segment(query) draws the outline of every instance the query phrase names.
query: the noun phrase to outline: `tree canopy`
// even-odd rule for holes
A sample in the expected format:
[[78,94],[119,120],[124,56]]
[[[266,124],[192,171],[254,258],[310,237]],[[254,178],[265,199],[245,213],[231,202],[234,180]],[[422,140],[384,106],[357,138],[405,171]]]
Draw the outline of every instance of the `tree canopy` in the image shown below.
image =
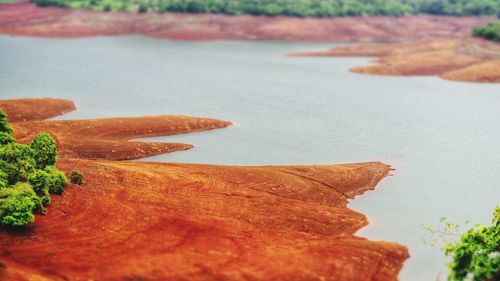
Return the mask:
[[34,213],[44,212],[44,206],[48,205],[51,201],[50,194],[62,194],[64,191],[64,187],[68,184],[68,180],[63,172],[54,167],[57,157],[57,149],[55,140],[48,133],[41,133],[37,135],[31,144],[18,144],[12,134],[13,132],[8,122],[6,112],[0,109],[0,224],[15,226],[21,226],[34,221],[35,219]]
[[324,17],[370,15],[381,15],[398,16],[406,14],[466,15],[491,15],[500,13],[500,0],[75,0],[31,0],[39,6],[56,6],[72,8],[83,8],[107,11],[156,12],[217,13],[240,15],[239,14],[265,15],[272,16],[278,15]]
[[500,41],[500,21],[496,21],[483,26],[475,27],[473,31],[473,35],[480,37],[490,40],[496,41]]

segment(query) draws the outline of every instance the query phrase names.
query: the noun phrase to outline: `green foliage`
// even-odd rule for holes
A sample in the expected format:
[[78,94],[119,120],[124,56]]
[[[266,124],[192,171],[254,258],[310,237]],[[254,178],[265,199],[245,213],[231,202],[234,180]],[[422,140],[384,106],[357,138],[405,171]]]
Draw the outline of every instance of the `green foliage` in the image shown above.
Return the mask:
[[33,221],[35,219],[33,212],[41,206],[38,198],[28,184],[21,183],[11,188],[0,189],[0,223],[13,226],[21,226]]
[[15,226],[21,226],[35,220],[34,213],[45,211],[43,207],[51,202],[50,193],[62,194],[68,181],[64,174],[53,166],[57,159],[57,150],[55,141],[51,136],[45,133],[40,133],[30,145],[15,143],[5,112],[0,109],[0,126],[2,129],[0,133],[0,224]]
[[57,159],[57,150],[56,143],[52,136],[46,133],[40,133],[34,139],[30,146],[33,151],[33,156],[36,162],[37,168],[42,169],[47,166],[51,166],[55,164]]
[[41,199],[43,205],[45,206],[49,204],[51,200],[50,194],[49,183],[49,175],[46,171],[38,170],[33,173],[30,176],[28,180],[32,187],[34,191]]
[[84,183],[84,176],[82,172],[77,170],[75,170],[71,172],[70,177],[70,181],[75,184],[79,185],[83,185]]
[[[29,174],[35,170],[36,166],[36,162],[34,158],[33,159],[34,152],[30,146],[23,144],[11,143],[6,145],[0,146],[0,159],[15,167],[16,171],[12,173],[13,178],[11,182],[12,183],[16,181],[25,180],[28,178]],[[0,161],[0,167],[3,166]]]
[[4,188],[8,187],[8,174],[1,170],[0,171],[0,190]]
[[5,162],[7,161],[0,160],[0,171],[6,174],[7,176],[7,180],[8,184],[14,184],[17,182],[22,180],[22,178],[21,174],[17,169],[15,165]]
[[148,11],[149,4],[145,1],[140,1],[138,7],[138,12],[140,13],[144,13]]
[[57,194],[63,194],[64,192],[64,188],[69,182],[64,173],[60,171],[56,168],[53,166],[47,166],[44,170],[47,174],[46,183],[48,187],[50,193]]
[[[438,229],[428,226],[425,228],[432,234],[431,245],[439,244],[444,245],[443,249],[448,256],[452,258],[452,262],[449,265],[451,272],[448,278],[449,281],[495,281],[500,280],[500,207],[495,207],[492,225],[488,226],[479,224],[469,229],[461,235],[459,231],[462,227],[458,224],[448,222],[447,218],[443,217],[440,222],[442,226]],[[467,225],[468,221],[464,223]]]
[[0,132],[3,132],[8,134],[12,134],[13,132],[13,131],[8,122],[7,115],[7,114],[4,110],[0,109]]
[[449,280],[454,281],[472,280],[473,281],[489,281],[500,280],[500,208],[496,207],[494,213],[491,226],[487,226],[480,224],[475,227],[470,229],[460,237],[460,241],[449,244],[445,246],[445,253],[453,259],[450,265],[451,273]]
[[3,145],[11,143],[15,143],[15,138],[13,138],[11,134],[6,132],[0,132],[0,145]]
[[486,39],[496,41],[500,41],[500,21],[496,21],[491,23],[490,23],[485,26],[481,27],[475,27],[473,30],[473,35],[475,36],[482,37]]
[[43,6],[55,6],[73,8],[87,8],[104,11],[165,12],[210,13],[267,15],[272,16],[278,15],[323,17],[342,16],[379,15],[399,16],[406,14],[420,14],[461,15],[491,15],[500,13],[500,0],[30,0],[38,5]]

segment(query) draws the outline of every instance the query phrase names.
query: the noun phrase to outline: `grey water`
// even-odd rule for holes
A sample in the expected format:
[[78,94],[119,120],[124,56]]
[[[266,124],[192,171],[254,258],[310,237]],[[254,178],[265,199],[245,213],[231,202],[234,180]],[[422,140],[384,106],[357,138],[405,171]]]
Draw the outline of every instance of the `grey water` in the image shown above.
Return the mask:
[[356,198],[349,207],[368,215],[371,224],[357,233],[370,239],[394,241],[408,246],[411,254],[400,275],[401,280],[415,281],[445,279],[447,259],[439,248],[427,245],[428,234],[421,225],[436,225],[442,215],[453,221],[489,222],[494,206],[500,203],[500,85],[451,82],[434,77],[377,77],[350,73],[347,69],[368,63],[370,58],[322,58],[286,57],[286,53],[302,51],[323,50],[335,44],[268,42],[176,42],[135,36],[76,39],[49,39],[0,36],[0,98],[55,97],[74,100],[79,109],[58,119],[178,114],[217,118],[232,121],[234,125],[226,129],[178,136],[153,138],[157,141],[194,143],[195,149],[148,158],[147,161],[207,163],[239,165],[306,164],[381,161],[395,167],[394,176],[384,179],[375,191]]

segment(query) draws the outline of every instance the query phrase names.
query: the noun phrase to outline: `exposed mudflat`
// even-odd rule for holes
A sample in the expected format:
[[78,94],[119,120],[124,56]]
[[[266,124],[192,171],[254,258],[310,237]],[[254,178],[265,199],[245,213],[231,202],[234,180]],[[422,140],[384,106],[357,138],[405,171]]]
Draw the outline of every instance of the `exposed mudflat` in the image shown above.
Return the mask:
[[411,16],[393,17],[350,17],[328,18],[312,18],[249,16],[237,16],[206,14],[181,14],[175,13],[157,14],[108,13],[84,10],[76,10],[56,8],[41,8],[29,3],[18,3],[16,4],[0,4],[0,33],[13,35],[59,37],[74,37],[108,35],[140,34],[153,37],[186,40],[294,40],[351,42],[356,41],[398,41],[416,39],[442,37],[461,37],[470,34],[472,27],[485,24],[493,19],[492,17]]
[[[74,169],[84,171],[86,183],[83,187],[70,185],[63,196],[54,196],[47,215],[37,216],[36,222],[23,230],[1,229],[0,234],[0,277],[6,280],[89,280],[167,279],[175,280],[395,280],[404,260],[408,257],[407,249],[400,245],[388,242],[376,242],[354,236],[355,231],[368,223],[365,216],[346,208],[347,200],[374,188],[390,171],[390,167],[378,162],[336,165],[282,166],[248,167],[184,164],[137,163],[105,160],[90,160],[86,158],[124,159],[125,152],[133,154],[136,148],[126,146],[126,140],[131,137],[174,134],[227,126],[228,122],[209,119],[167,116],[129,119],[124,118],[70,121],[26,121],[13,123],[16,137],[24,141],[40,130],[47,130],[55,135],[62,154],[57,165],[67,173]],[[70,144],[78,137],[92,136],[84,153],[80,153],[81,147]],[[106,156],[102,151],[111,150],[109,140],[123,152],[118,156]],[[35,106],[52,107],[55,103],[41,99]],[[25,107],[11,106],[7,113],[17,115],[16,109]],[[25,120],[36,119],[23,112]]]
[[410,76],[427,75],[438,76],[445,79],[451,80],[475,82],[500,82],[500,44],[486,41],[481,39],[467,38],[462,39],[456,38],[441,38],[437,39],[421,40],[396,44],[368,44],[344,46],[326,51],[294,54],[292,55],[319,56],[374,56],[379,58],[373,65],[357,67],[350,70],[357,73],[398,76]]

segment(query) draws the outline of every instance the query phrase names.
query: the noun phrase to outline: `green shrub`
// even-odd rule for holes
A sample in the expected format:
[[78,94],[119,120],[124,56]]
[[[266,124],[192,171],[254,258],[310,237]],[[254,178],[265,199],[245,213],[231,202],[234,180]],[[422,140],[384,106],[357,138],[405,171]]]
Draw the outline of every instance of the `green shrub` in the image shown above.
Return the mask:
[[0,171],[0,189],[2,189],[8,187],[8,174],[1,170]]
[[15,226],[24,225],[35,220],[33,213],[44,211],[44,206],[49,204],[51,200],[50,193],[62,194],[68,181],[64,174],[53,166],[57,159],[57,150],[55,141],[49,134],[43,133],[38,134],[30,145],[15,143],[15,139],[11,135],[12,131],[7,120],[5,112],[0,110],[0,224]]
[[7,118],[7,114],[4,110],[0,109],[0,132],[9,133],[7,134],[12,134],[13,132],[12,128],[10,126]]
[[53,166],[47,166],[44,170],[48,175],[46,181],[47,181],[47,185],[50,193],[57,194],[62,194],[64,193],[64,189],[65,187],[69,182],[64,173],[60,171],[56,168]]
[[47,166],[51,166],[55,164],[57,160],[57,150],[56,143],[52,136],[46,133],[40,133],[34,139],[30,146],[33,151],[33,155],[36,162],[37,168],[42,169]]
[[500,208],[496,207],[494,213],[491,226],[479,225],[470,229],[460,237],[460,241],[449,243],[445,246],[445,253],[454,260],[450,264],[451,273],[449,277],[449,281],[462,281],[466,280],[475,281],[491,281],[500,280]]
[[[22,180],[26,180],[31,172],[35,170],[36,166],[36,162],[33,156],[34,152],[30,146],[23,144],[11,143],[6,145],[0,146],[0,159],[14,166],[16,170],[13,175],[16,181]],[[0,162],[0,168],[2,165]]]
[[70,177],[70,181],[75,184],[79,185],[83,185],[84,183],[84,176],[82,172],[77,170],[75,170],[71,172]]
[[28,179],[34,191],[40,198],[42,202],[43,206],[44,206],[48,205],[51,201],[50,193],[48,184],[50,176],[48,173],[42,170],[38,170],[33,173],[32,173]]
[[7,174],[7,182],[10,184],[14,184],[17,182],[22,180],[22,178],[21,174],[17,169],[15,165],[5,162],[7,161],[0,160],[0,171],[1,171],[6,174]]
[[11,134],[4,132],[0,132],[0,145],[5,145],[11,143],[15,143],[16,139],[11,136]]
[[33,222],[35,218],[33,213],[42,207],[39,199],[29,185],[25,183],[21,183],[11,188],[0,189],[0,222],[5,225],[18,226],[24,225],[30,222]]
[[480,27],[482,26],[474,27],[473,31],[473,35],[475,36],[484,38],[490,40],[496,41],[500,41],[500,21],[496,21],[488,24],[486,26]]

